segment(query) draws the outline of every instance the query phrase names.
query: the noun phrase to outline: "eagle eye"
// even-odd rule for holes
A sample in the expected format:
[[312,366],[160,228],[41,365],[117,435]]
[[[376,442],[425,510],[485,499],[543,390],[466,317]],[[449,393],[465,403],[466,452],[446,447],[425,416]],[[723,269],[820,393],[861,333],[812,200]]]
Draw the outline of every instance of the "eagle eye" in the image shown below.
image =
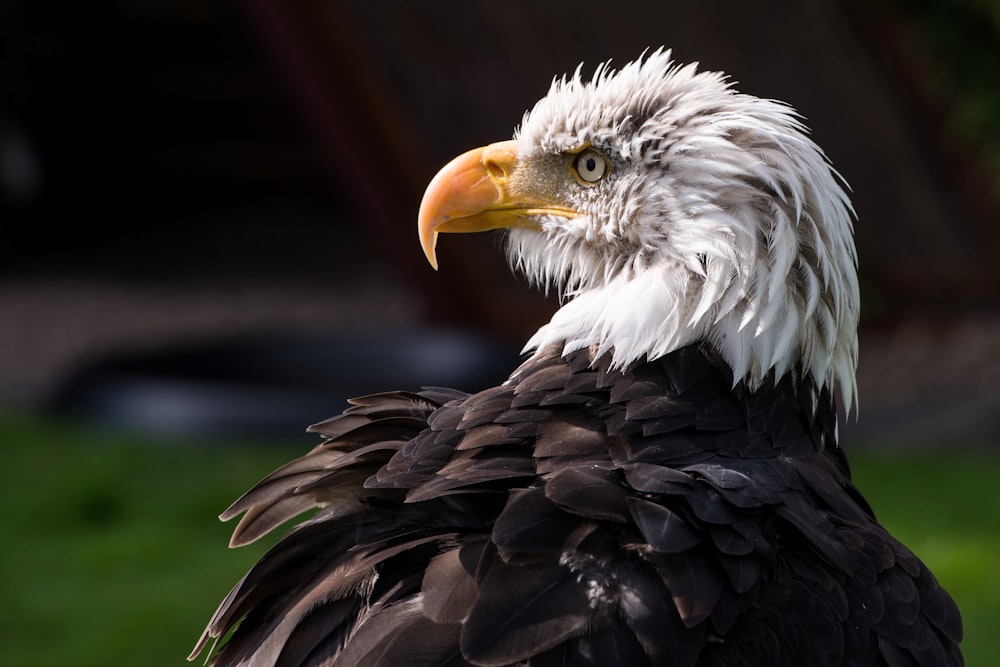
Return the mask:
[[608,171],[608,162],[606,157],[594,149],[588,148],[577,155],[573,162],[573,169],[577,176],[585,183],[595,183],[604,178]]

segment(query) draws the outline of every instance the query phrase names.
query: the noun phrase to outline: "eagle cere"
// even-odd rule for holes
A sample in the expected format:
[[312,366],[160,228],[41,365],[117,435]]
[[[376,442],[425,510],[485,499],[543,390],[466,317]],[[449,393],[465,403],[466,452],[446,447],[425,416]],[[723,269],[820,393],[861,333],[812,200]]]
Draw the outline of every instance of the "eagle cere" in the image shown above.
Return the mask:
[[343,414],[311,427],[325,442],[263,479],[221,515],[226,520],[242,515],[231,544],[244,545],[308,510],[319,510],[285,536],[239,581],[217,610],[191,656],[209,648],[212,665],[863,665],[959,665],[962,628],[959,610],[923,564],[884,529],[851,481],[847,461],[837,442],[837,404],[854,405],[859,301],[851,206],[839,178],[789,106],[737,93],[722,75],[672,63],[669,51],[658,50],[618,70],[601,65],[592,78],[563,78],[526,114],[513,139],[464,153],[442,169],[428,187],[419,214],[420,243],[434,268],[438,234],[504,229],[511,265],[539,286],[559,292],[563,305],[527,344],[527,359],[502,385],[472,394],[441,388],[358,397]]

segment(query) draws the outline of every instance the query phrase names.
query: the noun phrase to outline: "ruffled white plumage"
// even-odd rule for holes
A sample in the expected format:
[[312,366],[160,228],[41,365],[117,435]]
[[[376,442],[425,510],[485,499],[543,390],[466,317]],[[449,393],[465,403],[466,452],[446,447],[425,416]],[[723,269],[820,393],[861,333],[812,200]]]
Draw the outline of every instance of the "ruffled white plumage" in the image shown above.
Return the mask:
[[859,298],[851,207],[841,179],[811,139],[794,111],[784,104],[737,93],[721,74],[673,64],[669,52],[661,49],[616,71],[603,64],[589,81],[578,70],[572,78],[556,80],[548,94],[525,117],[515,136],[522,156],[571,151],[590,145],[609,153],[615,174],[598,188],[583,191],[575,203],[584,214],[581,218],[541,220],[543,233],[514,229],[509,234],[508,252],[514,266],[540,285],[558,290],[567,302],[528,342],[527,351],[561,343],[567,352],[588,347],[611,352],[620,367],[642,358],[656,358],[699,340],[714,346],[732,368],[735,381],[758,387],[768,376],[795,373],[811,376],[819,386],[839,387],[842,403],[849,408],[856,400],[857,329]]

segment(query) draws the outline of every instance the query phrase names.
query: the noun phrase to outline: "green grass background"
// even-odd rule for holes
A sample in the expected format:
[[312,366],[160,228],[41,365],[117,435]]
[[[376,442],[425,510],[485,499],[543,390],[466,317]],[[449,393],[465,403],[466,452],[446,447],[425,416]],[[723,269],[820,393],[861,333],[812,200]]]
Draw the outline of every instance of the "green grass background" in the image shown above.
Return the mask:
[[[267,545],[227,550],[229,528],[214,517],[253,482],[313,443],[307,436],[294,447],[152,441],[21,416],[0,414],[0,439],[4,460],[0,493],[5,541],[0,552],[0,666],[181,665],[221,597]],[[965,651],[968,665],[990,665],[1000,650],[1000,496],[995,490],[1000,474],[1000,459],[983,453],[909,454],[896,450],[892,453],[852,453],[856,479],[884,524],[923,558],[962,607],[966,625]]]

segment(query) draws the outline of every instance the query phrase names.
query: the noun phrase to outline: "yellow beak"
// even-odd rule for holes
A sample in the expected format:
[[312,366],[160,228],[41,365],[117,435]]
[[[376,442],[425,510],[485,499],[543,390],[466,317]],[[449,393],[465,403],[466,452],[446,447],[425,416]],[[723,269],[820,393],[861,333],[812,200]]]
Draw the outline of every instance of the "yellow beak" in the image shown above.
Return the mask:
[[438,233],[470,233],[502,228],[522,228],[539,229],[538,217],[547,214],[575,217],[578,213],[554,204],[543,197],[517,187],[517,171],[520,167],[515,141],[505,141],[474,149],[455,158],[438,172],[427,187],[419,209],[418,222],[419,239],[425,255],[433,268],[437,270],[436,245]]

